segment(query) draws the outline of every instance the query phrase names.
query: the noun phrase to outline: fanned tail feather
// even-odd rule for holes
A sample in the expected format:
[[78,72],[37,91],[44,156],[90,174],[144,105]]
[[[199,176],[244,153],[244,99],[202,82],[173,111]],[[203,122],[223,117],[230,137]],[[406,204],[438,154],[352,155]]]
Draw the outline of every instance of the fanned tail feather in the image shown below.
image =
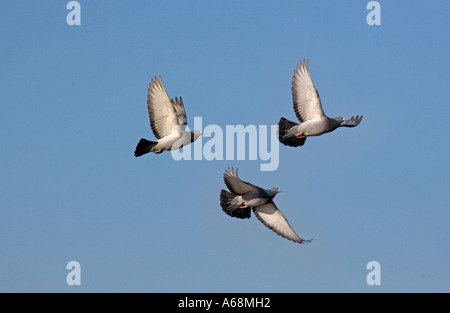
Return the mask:
[[152,149],[155,145],[156,147],[157,142],[147,140],[143,138],[142,137],[136,147],[134,155],[137,157],[141,156],[147,153],[152,152]]
[[288,120],[282,117],[279,122],[278,125],[278,135],[279,141],[285,145],[295,147],[299,146],[303,146],[306,140],[306,136],[305,138],[298,138],[289,134],[288,135],[289,128],[290,129],[295,126],[298,126],[299,124]]
[[221,206],[223,211],[228,215],[232,217],[242,218],[240,219],[250,218],[251,210],[251,208],[247,207],[248,208],[243,208],[239,207],[233,200],[239,195],[223,190],[221,190],[220,197],[220,204]]

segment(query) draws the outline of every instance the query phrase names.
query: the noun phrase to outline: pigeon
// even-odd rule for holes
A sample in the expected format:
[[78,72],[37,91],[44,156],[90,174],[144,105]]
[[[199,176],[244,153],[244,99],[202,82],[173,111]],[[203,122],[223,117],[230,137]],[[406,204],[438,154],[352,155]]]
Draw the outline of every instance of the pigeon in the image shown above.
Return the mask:
[[135,156],[139,157],[147,153],[152,152],[156,154],[160,154],[164,151],[176,150],[197,140],[199,136],[203,134],[201,131],[186,131],[187,120],[182,98],[169,99],[168,95],[163,85],[162,79],[155,76],[149,85],[147,101],[151,128],[158,141],[151,141],[141,138],[135,149]]
[[309,69],[309,61],[302,60],[297,66],[293,76],[292,87],[293,108],[298,119],[301,123],[296,123],[288,120],[282,117],[278,124],[278,133],[279,141],[285,145],[295,147],[304,145],[307,137],[314,136],[318,136],[332,131],[340,127],[354,127],[360,124],[363,117],[358,115],[347,120],[342,117],[329,118],[324,114],[319,95],[311,79]]
[[235,172],[233,168],[225,171],[224,177],[224,181],[230,192],[222,189],[220,195],[220,204],[224,212],[229,216],[244,219],[250,218],[252,211],[259,220],[266,226],[277,234],[287,239],[301,244],[311,242],[311,240],[305,240],[299,237],[293,230],[284,216],[274,203],[273,199],[281,190],[277,188],[264,189],[239,179],[237,168]]

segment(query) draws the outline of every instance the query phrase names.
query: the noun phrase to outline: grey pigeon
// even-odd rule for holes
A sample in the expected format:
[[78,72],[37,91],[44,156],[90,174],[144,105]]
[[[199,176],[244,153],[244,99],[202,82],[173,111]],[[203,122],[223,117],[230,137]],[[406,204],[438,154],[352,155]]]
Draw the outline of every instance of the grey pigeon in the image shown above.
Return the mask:
[[311,242],[311,240],[305,240],[299,237],[293,230],[284,216],[274,203],[273,199],[281,190],[277,188],[264,189],[239,179],[237,169],[227,169],[224,175],[224,181],[230,192],[221,189],[220,198],[220,204],[224,212],[229,216],[243,219],[250,218],[252,209],[256,217],[266,226],[277,234],[289,240],[299,243]]
[[157,154],[167,151],[179,149],[195,141],[203,133],[199,131],[186,131],[187,120],[182,98],[169,99],[168,95],[164,87],[160,75],[159,79],[155,76],[149,85],[147,101],[151,128],[158,141],[151,141],[141,138],[136,147],[135,156],[138,157],[150,152]]
[[282,117],[279,122],[278,136],[281,143],[285,145],[295,147],[304,145],[307,137],[314,136],[319,136],[325,133],[331,132],[339,127],[354,127],[360,124],[363,117],[358,115],[348,120],[341,117],[330,118],[325,115],[322,107],[319,95],[311,79],[309,69],[309,61],[302,60],[296,68],[292,82],[292,94],[294,111],[298,119],[301,123],[296,123],[288,120]]

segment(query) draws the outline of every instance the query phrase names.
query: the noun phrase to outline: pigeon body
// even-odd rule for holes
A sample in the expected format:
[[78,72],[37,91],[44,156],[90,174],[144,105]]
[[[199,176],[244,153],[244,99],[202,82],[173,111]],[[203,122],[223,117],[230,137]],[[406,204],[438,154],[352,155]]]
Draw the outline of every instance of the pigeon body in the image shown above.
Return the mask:
[[159,80],[156,76],[149,85],[147,105],[150,121],[151,128],[155,136],[159,140],[155,141],[150,141],[142,138],[136,146],[135,155],[137,157],[150,152],[158,154],[164,151],[176,150],[193,142],[203,133],[199,131],[186,131],[187,120],[182,98],[169,99],[168,95],[164,87],[160,75]]
[[318,136],[332,131],[340,127],[356,127],[361,121],[363,116],[357,116],[347,120],[341,117],[330,118],[326,116],[323,110],[318,92],[315,88],[309,73],[309,63],[302,60],[295,70],[292,82],[292,94],[294,111],[300,123],[296,123],[288,120],[282,117],[279,122],[278,134],[280,142],[286,145],[295,147],[304,145],[307,137]]
[[289,224],[286,219],[273,202],[273,198],[281,191],[278,188],[264,189],[239,179],[237,172],[232,169],[228,169],[224,175],[224,182],[230,191],[221,190],[220,197],[220,204],[224,212],[229,216],[243,219],[250,218],[252,210],[258,219],[266,226],[277,234],[289,240],[299,243],[310,242],[310,240],[303,240],[295,233]]

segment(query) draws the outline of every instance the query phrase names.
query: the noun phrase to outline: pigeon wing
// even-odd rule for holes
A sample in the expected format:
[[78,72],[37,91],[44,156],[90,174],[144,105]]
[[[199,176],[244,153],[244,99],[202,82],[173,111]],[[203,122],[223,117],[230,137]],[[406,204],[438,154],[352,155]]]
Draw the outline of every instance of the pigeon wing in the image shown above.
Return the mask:
[[286,219],[281,212],[276,206],[273,201],[271,201],[263,205],[253,208],[254,213],[257,218],[266,226],[280,236],[292,241],[300,243],[309,242],[311,240],[305,240],[299,237],[294,231],[291,227]]
[[243,181],[238,177],[238,173],[237,168],[235,172],[234,169],[229,169],[225,171],[224,177],[224,181],[229,190],[234,193],[240,195],[250,192],[260,191],[261,189],[260,188],[249,183]]
[[171,101],[171,102],[175,111],[179,125],[187,125],[187,119],[185,110],[182,98],[180,96],[179,100],[176,96],[174,101],[172,98]]
[[356,117],[352,116],[351,119],[347,120],[342,124],[341,123],[340,127],[355,127],[359,125],[363,117],[361,114],[361,116],[357,115]]
[[179,125],[176,111],[173,104],[173,100],[170,100],[164,87],[160,75],[159,79],[156,77],[152,79],[148,89],[147,102],[151,128],[156,138],[160,139],[171,134],[174,127]]
[[302,122],[324,116],[324,114],[319,95],[313,84],[309,71],[309,60],[307,63],[304,59],[296,68],[292,82],[292,94],[294,111],[299,121]]

